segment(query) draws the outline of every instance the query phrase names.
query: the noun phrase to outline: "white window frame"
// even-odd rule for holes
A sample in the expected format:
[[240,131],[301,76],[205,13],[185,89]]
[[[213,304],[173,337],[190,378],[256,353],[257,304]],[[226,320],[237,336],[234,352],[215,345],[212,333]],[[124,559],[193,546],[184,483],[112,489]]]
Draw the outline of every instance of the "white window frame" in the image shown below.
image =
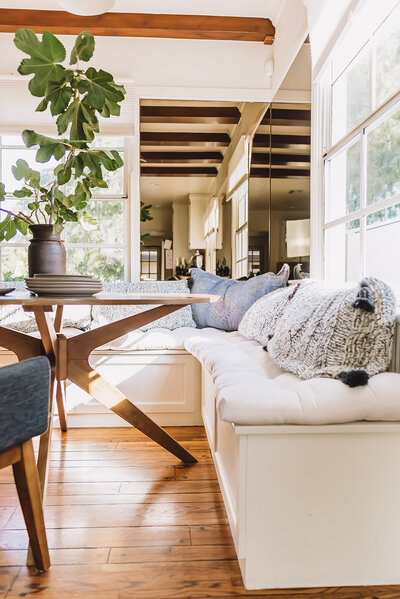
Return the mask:
[[[129,191],[130,187],[130,159],[132,138],[128,137],[124,137],[124,146],[111,146],[103,149],[124,151],[124,171],[123,190],[122,194],[108,194],[106,193],[94,194],[91,199],[97,201],[109,201],[124,202],[123,219],[123,241],[117,244],[79,243],[71,243],[65,242],[65,246],[66,250],[73,248],[100,248],[108,249],[123,250],[124,258],[124,280],[128,282],[131,278],[131,244],[130,223],[129,214],[132,210],[131,205],[132,199],[132,195]],[[17,145],[9,144],[3,144],[2,135],[0,132],[0,155],[3,150],[14,149],[24,149],[25,147],[22,143]],[[12,248],[29,247],[29,241],[17,242],[12,240],[5,243],[3,247]],[[3,276],[2,270],[1,251],[3,243],[0,243],[0,281]],[[100,137],[121,137],[123,136],[117,135],[104,134]],[[2,161],[0,158],[0,182],[2,179]],[[7,194],[6,198],[15,199],[12,194]],[[9,132],[2,134],[10,136]],[[96,149],[102,149],[100,146]]]
[[[372,102],[372,112],[351,130],[333,144],[331,142],[332,97],[331,91],[333,82],[332,71],[332,59],[337,46],[346,32],[344,32],[338,39],[318,73],[314,73],[312,89],[312,107],[311,170],[311,254],[310,258],[311,276],[317,278],[324,278],[324,235],[326,230],[347,222],[360,219],[360,227],[361,261],[360,268],[361,276],[367,275],[365,260],[366,255],[365,246],[365,238],[368,215],[400,203],[400,193],[389,198],[367,206],[366,174],[367,157],[366,146],[368,129],[400,110],[400,89],[396,92],[377,108]],[[326,222],[324,216],[325,192],[325,163],[343,150],[346,145],[350,145],[358,135],[361,139],[361,174],[360,209],[336,219]],[[397,7],[396,4],[371,34],[368,39],[354,56],[350,56],[346,65],[334,80],[354,61],[367,43],[374,44],[375,40],[374,36],[384,22]],[[372,79],[371,94],[373,93],[374,82]],[[372,51],[371,56],[374,61],[374,52]]]

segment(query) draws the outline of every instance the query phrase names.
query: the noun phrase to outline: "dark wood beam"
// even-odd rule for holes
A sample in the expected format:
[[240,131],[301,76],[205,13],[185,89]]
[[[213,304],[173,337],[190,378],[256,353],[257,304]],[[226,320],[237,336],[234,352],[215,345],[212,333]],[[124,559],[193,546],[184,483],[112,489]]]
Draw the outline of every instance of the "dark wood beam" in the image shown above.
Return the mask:
[[[310,163],[310,156],[306,154],[274,154],[272,153],[271,157],[272,161],[272,165],[292,165],[296,164],[304,166],[308,166]],[[252,153],[251,164],[253,166],[268,166],[270,161],[270,157],[268,151],[261,153]]]
[[143,123],[167,123],[214,124],[236,124],[239,122],[241,115],[240,111],[235,107],[208,107],[174,106],[162,106],[156,105],[154,106],[142,106],[140,113],[140,121]]
[[231,141],[229,135],[225,133],[205,133],[167,132],[141,132],[140,137],[140,142],[141,146],[194,146],[217,147],[228,147]]
[[189,151],[185,152],[141,152],[141,158],[148,163],[158,163],[162,164],[169,163],[200,163],[204,164],[221,163],[223,159],[223,154],[220,152],[194,152]]
[[277,169],[272,168],[270,173],[270,168],[253,168],[253,166],[250,170],[250,177],[255,178],[263,178],[268,179],[271,175],[271,178],[275,179],[280,178],[284,179],[301,178],[309,178],[310,174],[310,169]]
[[153,166],[145,166],[141,165],[141,175],[145,176],[162,177],[166,176],[171,177],[192,177],[215,176],[219,173],[216,167],[197,167],[193,166],[187,167],[175,167]]
[[13,9],[0,9],[0,32],[13,32],[22,27],[28,27],[39,33],[48,30],[56,34],[76,35],[85,30],[90,30],[93,35],[102,36],[145,37],[214,40],[252,41],[272,44],[274,40],[275,29],[270,20],[265,18],[212,16],[193,15],[157,14],[135,13],[119,13],[111,12],[96,16],[84,17],[60,11]]
[[[308,125],[311,121],[311,110],[307,109],[288,109],[276,108],[272,107],[272,118],[273,120],[294,121],[303,121]],[[265,114],[262,120],[261,125],[268,125],[269,123],[271,111],[269,108]]]
[[[280,135],[276,134],[271,136],[272,148],[292,148],[295,146],[299,147],[296,149],[308,149],[310,145],[311,141],[310,136],[300,135]],[[253,140],[253,147],[260,148],[269,148],[270,144],[270,134],[255,134]]]

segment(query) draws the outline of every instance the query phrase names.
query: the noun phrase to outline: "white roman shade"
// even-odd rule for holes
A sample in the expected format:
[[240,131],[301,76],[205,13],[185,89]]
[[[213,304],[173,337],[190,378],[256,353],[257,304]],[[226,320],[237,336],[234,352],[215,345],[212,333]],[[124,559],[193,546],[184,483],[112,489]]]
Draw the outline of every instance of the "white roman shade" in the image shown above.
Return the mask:
[[[33,129],[40,133],[47,135],[56,135],[57,131],[49,110],[42,112],[36,112],[35,110],[41,99],[31,96],[28,87],[29,78],[13,78],[0,78],[0,134],[16,135],[21,133],[24,129]],[[126,97],[121,106],[121,115],[117,117],[112,117],[108,119],[100,118],[100,135],[134,136],[134,120],[135,92],[134,83],[117,82],[125,86],[127,93]]]

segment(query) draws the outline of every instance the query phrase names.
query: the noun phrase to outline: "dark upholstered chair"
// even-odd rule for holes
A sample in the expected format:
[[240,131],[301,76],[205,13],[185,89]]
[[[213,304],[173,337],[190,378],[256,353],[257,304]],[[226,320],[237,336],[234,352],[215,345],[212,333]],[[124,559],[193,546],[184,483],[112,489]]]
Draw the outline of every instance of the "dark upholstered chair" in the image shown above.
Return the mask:
[[29,537],[34,561],[37,568],[44,571],[50,566],[50,562],[42,506],[42,496],[31,438],[46,432],[48,425],[50,376],[49,360],[44,356],[31,359],[0,368],[0,468],[12,465],[15,482]]

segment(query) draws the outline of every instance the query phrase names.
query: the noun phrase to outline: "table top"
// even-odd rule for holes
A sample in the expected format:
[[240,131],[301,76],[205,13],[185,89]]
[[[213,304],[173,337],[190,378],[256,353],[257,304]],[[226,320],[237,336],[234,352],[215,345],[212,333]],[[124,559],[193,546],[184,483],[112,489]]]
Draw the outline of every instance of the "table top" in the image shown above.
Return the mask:
[[67,296],[39,296],[33,295],[28,292],[12,292],[4,296],[0,296],[0,305],[48,306],[75,305],[180,305],[184,306],[199,303],[213,303],[219,300],[219,295],[203,294],[185,294],[181,293],[177,294],[169,293],[136,294],[122,293],[108,293],[104,292],[91,296],[81,296],[77,297]]

